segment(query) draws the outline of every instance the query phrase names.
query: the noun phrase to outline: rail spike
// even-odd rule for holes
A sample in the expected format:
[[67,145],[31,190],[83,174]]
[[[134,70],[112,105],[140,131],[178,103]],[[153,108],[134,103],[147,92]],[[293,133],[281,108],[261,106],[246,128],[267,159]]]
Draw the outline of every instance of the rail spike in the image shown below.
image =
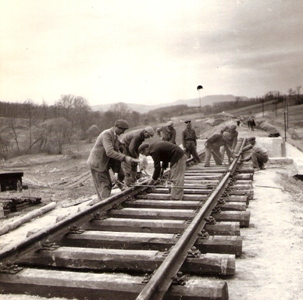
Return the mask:
[[172,285],[180,285],[184,286],[186,284],[185,279],[185,275],[183,275],[183,273],[179,271],[172,279]]
[[44,241],[46,242],[41,243],[41,249],[39,250],[44,250],[51,251],[55,250],[60,247],[58,246],[60,245],[55,244],[57,243],[51,242],[48,240]]
[[72,234],[82,234],[85,230],[82,229],[76,225],[73,225],[69,227],[69,233]]
[[209,237],[209,233],[203,229],[202,229],[200,233],[198,233],[198,238],[203,239],[208,239]]
[[210,217],[204,219],[206,222],[206,224],[213,225],[217,224],[216,223],[216,221],[214,217],[210,216]]
[[14,264],[9,261],[7,261],[7,262],[3,264],[4,263],[0,263],[0,273],[9,274],[16,274],[20,272],[20,271],[24,269],[23,268],[18,266],[17,264]]
[[220,204],[225,204],[226,203],[224,199],[222,198],[220,198],[220,201],[219,199],[217,203]]
[[164,252],[163,253],[164,258],[165,257],[169,254],[170,250],[170,249],[165,248]]
[[92,215],[94,220],[105,220],[107,218],[105,213],[102,213],[99,212],[95,213]]
[[187,257],[190,258],[199,258],[201,255],[201,253],[199,249],[197,249],[194,245],[189,251],[188,249],[187,255],[188,253]]
[[216,207],[212,209],[212,213],[221,213],[221,211],[220,207],[216,206]]

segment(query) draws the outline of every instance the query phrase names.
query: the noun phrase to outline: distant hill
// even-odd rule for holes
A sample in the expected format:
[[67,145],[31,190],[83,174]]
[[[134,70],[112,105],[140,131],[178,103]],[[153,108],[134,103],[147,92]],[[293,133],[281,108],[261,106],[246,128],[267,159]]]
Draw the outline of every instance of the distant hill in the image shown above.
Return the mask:
[[[193,99],[183,99],[175,101],[176,102],[158,104],[156,105],[144,105],[132,103],[125,103],[129,108],[140,113],[146,113],[149,111],[163,107],[173,106],[177,105],[200,106],[200,100],[199,98],[195,98]],[[201,106],[210,105],[214,104],[212,103],[220,102],[235,101],[236,97],[237,96],[229,95],[211,95],[207,96],[201,97]],[[111,104],[99,105],[92,106],[92,109],[96,111],[100,110],[105,111],[109,110],[110,108],[114,103]],[[239,97],[244,100],[248,98],[246,97]]]

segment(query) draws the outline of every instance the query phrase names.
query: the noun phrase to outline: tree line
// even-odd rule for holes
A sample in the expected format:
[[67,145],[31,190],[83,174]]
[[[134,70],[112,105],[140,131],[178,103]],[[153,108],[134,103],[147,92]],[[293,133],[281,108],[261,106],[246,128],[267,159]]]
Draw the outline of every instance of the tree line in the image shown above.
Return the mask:
[[276,105],[285,101],[294,104],[303,104],[303,99],[300,93],[300,86],[295,90],[290,89],[288,95],[283,95],[278,92],[269,92],[262,97],[247,99],[236,97],[235,101],[219,102],[209,105],[201,107],[188,107],[188,105],[178,105],[152,110],[147,113],[142,114],[136,111],[131,110],[126,104],[122,102],[112,105],[108,111],[93,111],[85,98],[78,96],[70,95],[62,95],[60,99],[53,105],[48,105],[44,102],[40,105],[35,104],[32,100],[28,99],[22,103],[18,103],[0,102],[0,157],[5,158],[26,153],[44,152],[49,153],[61,154],[64,145],[76,140],[86,140],[90,141],[102,131],[112,126],[114,121],[118,119],[123,119],[127,120],[132,128],[148,125],[153,125],[165,122],[172,117],[190,114],[201,113],[205,115],[213,114],[234,109],[235,107],[240,108],[262,103],[272,103]]

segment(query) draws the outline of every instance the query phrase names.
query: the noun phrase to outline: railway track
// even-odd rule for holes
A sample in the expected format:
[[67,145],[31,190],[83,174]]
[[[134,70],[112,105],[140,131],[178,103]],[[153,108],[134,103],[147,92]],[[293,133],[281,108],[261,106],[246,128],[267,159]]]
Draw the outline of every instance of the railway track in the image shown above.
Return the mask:
[[[250,214],[246,209],[252,196],[253,168],[248,165],[241,165],[236,158],[230,166],[213,166],[206,168],[189,160],[185,176],[184,197],[182,201],[169,201],[169,185],[165,181],[152,188],[144,182],[110,197],[71,216],[32,235],[7,250],[0,252],[0,291],[4,293],[25,294],[82,299],[192,299],[229,299],[227,278],[235,274],[235,260],[242,254],[242,239],[240,235],[240,228],[249,226]],[[246,139],[239,139],[236,151],[240,152]]]

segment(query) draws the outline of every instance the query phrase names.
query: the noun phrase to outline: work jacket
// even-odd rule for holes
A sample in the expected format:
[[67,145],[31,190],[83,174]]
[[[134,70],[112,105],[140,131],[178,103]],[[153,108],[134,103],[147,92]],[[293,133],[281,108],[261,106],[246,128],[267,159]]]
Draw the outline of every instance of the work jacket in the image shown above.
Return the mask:
[[126,156],[119,152],[119,145],[120,143],[114,127],[103,131],[97,138],[88,158],[87,162],[90,167],[100,172],[104,172],[110,168],[110,159],[121,161],[124,161]]
[[130,156],[134,158],[138,158],[139,156],[138,147],[142,144],[145,139],[144,132],[144,130],[140,129],[136,130],[134,130],[129,132],[125,134],[124,135],[121,140],[121,144],[124,145]]

